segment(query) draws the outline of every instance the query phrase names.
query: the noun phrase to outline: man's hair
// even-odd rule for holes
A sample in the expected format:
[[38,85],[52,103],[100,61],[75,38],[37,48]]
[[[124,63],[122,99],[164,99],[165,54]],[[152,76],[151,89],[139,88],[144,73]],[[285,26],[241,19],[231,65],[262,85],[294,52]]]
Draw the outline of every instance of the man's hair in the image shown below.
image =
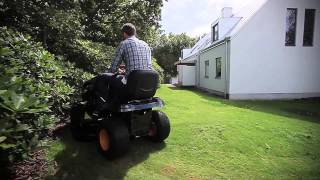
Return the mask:
[[134,25],[130,23],[127,23],[123,25],[122,28],[122,32],[127,34],[128,36],[132,36],[136,34],[136,29]]

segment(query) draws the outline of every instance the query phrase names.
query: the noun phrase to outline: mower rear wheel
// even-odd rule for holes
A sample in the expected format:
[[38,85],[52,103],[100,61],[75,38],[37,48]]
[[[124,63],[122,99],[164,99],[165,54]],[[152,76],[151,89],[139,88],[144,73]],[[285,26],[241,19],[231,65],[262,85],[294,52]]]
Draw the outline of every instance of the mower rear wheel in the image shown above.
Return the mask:
[[150,129],[148,135],[152,141],[157,142],[162,142],[169,136],[170,132],[170,123],[168,118],[165,113],[162,112],[157,110],[153,110],[155,111],[152,111],[152,125]]
[[70,116],[71,122],[70,126],[72,135],[76,140],[84,140],[86,136],[86,132],[83,126],[82,125],[84,118],[85,114],[85,110],[83,105],[79,104],[75,105],[71,108]]
[[122,155],[128,151],[130,138],[128,129],[126,125],[122,120],[117,118],[118,119],[111,119],[107,121],[102,122],[99,127],[98,130],[98,146],[99,150],[103,155],[109,159],[113,159]]

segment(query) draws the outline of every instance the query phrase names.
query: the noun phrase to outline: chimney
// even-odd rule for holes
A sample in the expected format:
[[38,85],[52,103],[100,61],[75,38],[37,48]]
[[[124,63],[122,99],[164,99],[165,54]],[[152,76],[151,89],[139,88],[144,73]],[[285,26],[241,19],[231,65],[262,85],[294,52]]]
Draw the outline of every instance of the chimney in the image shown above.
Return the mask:
[[232,17],[233,13],[232,15],[232,7],[224,7],[222,10],[222,18],[227,18]]

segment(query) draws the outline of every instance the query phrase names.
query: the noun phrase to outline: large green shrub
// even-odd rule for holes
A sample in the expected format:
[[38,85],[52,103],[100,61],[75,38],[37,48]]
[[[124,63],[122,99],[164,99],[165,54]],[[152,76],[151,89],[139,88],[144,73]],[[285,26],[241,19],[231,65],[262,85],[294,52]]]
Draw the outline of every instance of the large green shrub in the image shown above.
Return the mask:
[[162,66],[158,65],[156,59],[152,58],[152,68],[156,71],[158,72],[159,76],[160,83],[164,83],[164,70],[160,67]]
[[111,65],[112,59],[114,55],[115,50],[112,46],[107,46],[103,43],[93,42],[89,40],[77,39],[76,41],[68,45],[68,53],[65,54],[65,58],[66,56],[70,62],[71,61],[75,63],[77,67],[81,68],[87,71],[95,74],[104,73],[108,68]]
[[64,115],[65,108],[68,107],[71,100],[70,95],[75,91],[75,87],[91,77],[91,75],[75,68],[72,64],[54,56],[43,48],[41,44],[33,41],[29,37],[10,29],[1,26],[0,31],[0,119],[0,153],[5,151],[9,152],[11,159],[27,152],[33,147],[37,145],[38,139],[46,135],[47,130]]

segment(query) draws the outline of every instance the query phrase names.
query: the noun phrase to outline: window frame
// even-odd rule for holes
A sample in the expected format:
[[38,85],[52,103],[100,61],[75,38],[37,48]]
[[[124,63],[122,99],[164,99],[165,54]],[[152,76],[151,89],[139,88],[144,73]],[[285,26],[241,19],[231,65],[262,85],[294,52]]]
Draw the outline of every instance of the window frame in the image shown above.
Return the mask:
[[212,42],[214,42],[218,40],[219,38],[219,23],[217,23],[213,26],[212,27]]
[[[285,29],[286,27],[285,38],[285,46],[291,47],[292,46],[296,46],[297,39],[296,35],[297,37],[297,23],[298,17],[297,19],[298,15],[298,8],[287,8],[286,11],[286,25]],[[294,40],[292,44],[287,43],[287,36],[289,36],[289,31],[287,31],[288,21],[287,23],[288,19],[288,11],[290,10],[294,10],[295,12],[295,17],[294,32]]]
[[[219,57],[214,60],[216,60],[216,64],[215,62],[216,66],[215,79],[221,79],[222,77],[222,57]],[[220,61],[220,74],[218,74],[218,61]]]
[[[312,9],[306,8],[305,11],[304,20],[304,24],[303,39],[302,45],[305,47],[313,47],[314,45],[314,34],[315,36],[314,32],[315,30],[316,14],[316,9]],[[313,11],[314,15],[313,13],[313,26],[312,33],[311,31],[312,37],[311,44],[305,44],[306,28],[306,20],[307,10],[309,10]],[[309,33],[311,32],[306,32]]]
[[205,78],[209,78],[209,67],[210,65],[209,60],[207,60],[204,62],[205,66],[205,75],[204,73],[205,77],[204,75]]

